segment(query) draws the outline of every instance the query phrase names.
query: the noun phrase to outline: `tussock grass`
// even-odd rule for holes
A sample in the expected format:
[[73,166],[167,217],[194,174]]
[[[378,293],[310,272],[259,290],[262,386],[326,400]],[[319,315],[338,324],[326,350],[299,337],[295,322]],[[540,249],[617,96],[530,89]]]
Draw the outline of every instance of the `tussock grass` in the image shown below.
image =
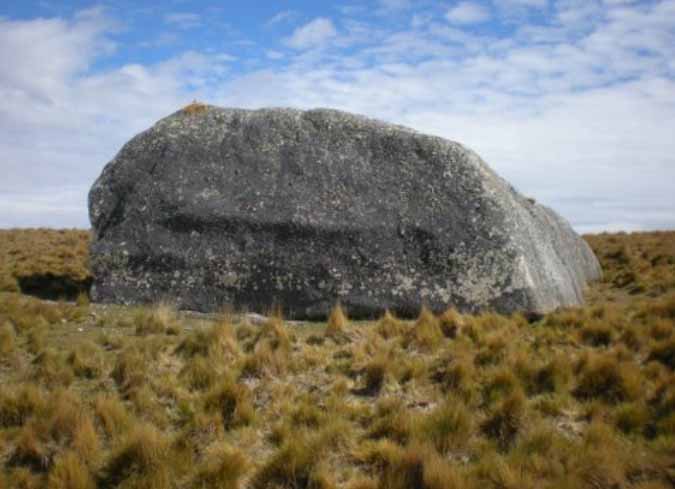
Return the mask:
[[384,385],[389,368],[390,361],[384,354],[380,354],[365,365],[363,369],[364,384],[363,393],[370,395],[378,395]]
[[403,444],[409,440],[413,429],[414,419],[411,413],[398,398],[388,398],[379,401],[376,405],[374,418],[370,423],[367,433],[368,439],[381,439],[385,438],[398,443]]
[[413,346],[423,351],[435,351],[440,345],[444,337],[439,321],[427,307],[422,307],[419,315],[413,327],[406,332],[405,341],[406,347]]
[[456,338],[460,333],[465,324],[465,321],[462,315],[454,308],[448,308],[439,318],[439,325],[443,334],[447,338]]
[[641,390],[640,374],[637,366],[631,363],[620,363],[614,358],[608,355],[594,355],[587,359],[581,369],[577,387],[574,391],[574,395],[582,399],[600,399],[610,403],[615,403],[634,400],[640,396]]
[[177,314],[174,305],[164,302],[156,305],[151,308],[140,307],[133,313],[133,323],[135,327],[137,335],[142,336],[153,334],[164,334],[170,332],[175,332],[178,328]]
[[121,392],[128,397],[136,390],[143,386],[147,379],[147,361],[144,355],[139,351],[133,348],[127,348],[117,356],[116,363],[111,373],[111,377],[116,383]]
[[[278,314],[262,325],[248,324],[243,316],[228,311],[213,318],[189,316],[170,307],[130,308],[89,304],[85,293],[71,303],[43,301],[18,293],[19,271],[48,266],[67,270],[66,261],[79,260],[79,252],[68,258],[43,247],[46,262],[29,264],[32,254],[1,254],[18,246],[0,242],[0,281],[14,292],[0,292],[0,488],[81,487],[180,489],[189,487],[516,488],[600,488],[627,489],[671,487],[675,456],[675,385],[672,360],[675,283],[675,232],[588,237],[602,263],[606,277],[587,292],[588,306],[563,309],[541,317],[505,316],[493,313],[465,314],[451,308],[438,316],[423,310],[416,321],[400,321],[387,312],[379,321],[347,324],[336,311],[330,325],[287,323]],[[52,233],[28,233],[36,240]],[[58,232],[60,243],[73,238]]]
[[32,415],[44,412],[46,408],[47,402],[44,391],[40,388],[31,384],[26,385],[3,385],[3,389],[0,392],[0,427],[7,428],[22,426]]
[[162,489],[171,487],[171,448],[170,441],[153,426],[142,424],[134,427],[113,454],[108,465],[105,469],[100,480],[100,484],[124,487],[133,487],[141,489]]
[[249,424],[254,420],[254,411],[251,403],[250,392],[244,385],[234,383],[234,382],[226,378],[221,384],[210,391],[207,395],[205,401],[205,409],[209,412],[215,412],[219,414],[223,425],[225,429],[229,429]]
[[108,437],[113,437],[125,431],[131,426],[132,422],[131,417],[127,409],[120,399],[109,394],[101,394],[94,401],[94,412],[104,431]]
[[83,341],[75,346],[67,357],[67,362],[73,370],[74,374],[79,377],[84,377],[88,379],[93,379],[102,375],[105,369],[105,362],[103,353],[100,347],[91,341]]
[[16,338],[15,332],[13,326],[9,322],[5,322],[0,328],[0,355],[6,356],[14,351]]
[[243,453],[226,445],[212,448],[205,461],[199,469],[195,478],[195,487],[217,487],[223,489],[239,489],[241,478],[247,472],[249,465],[249,461]]
[[384,314],[377,324],[375,329],[377,333],[385,339],[389,339],[403,335],[408,329],[404,323],[398,319],[387,309]]
[[204,113],[208,111],[208,105],[199,102],[195,100],[194,101],[182,108],[181,112],[189,116],[195,116]]
[[581,329],[580,336],[583,342],[595,347],[602,346],[607,346],[611,344],[613,336],[613,330],[611,326],[602,322],[595,320],[597,321],[592,321]]
[[279,487],[300,488],[323,488],[327,489],[334,486],[322,461],[327,451],[334,449],[341,443],[345,435],[342,424],[333,424],[316,433],[300,433],[287,441],[270,457],[254,476],[251,482],[251,488]]
[[473,431],[473,417],[464,404],[453,399],[449,398],[427,415],[422,415],[414,428],[414,438],[423,443],[431,443],[440,454],[446,454],[451,451],[466,446]]
[[49,489],[95,489],[96,485],[95,481],[89,469],[75,452],[68,451],[57,457],[52,468],[49,473],[47,485]]
[[348,324],[348,319],[343,309],[338,302],[332,309],[328,319],[325,336],[338,339],[344,336],[346,328]]
[[526,399],[522,391],[517,390],[501,402],[501,403],[490,416],[482,425],[481,428],[486,435],[497,442],[498,447],[502,450],[506,450],[512,446],[516,437],[522,429],[525,421],[526,406]]
[[392,448],[384,454],[384,467],[378,487],[382,489],[410,489],[414,488],[429,489],[462,489],[466,483],[456,469],[438,455],[433,449],[421,444],[413,444],[405,448]]
[[655,345],[651,350],[649,356],[649,360],[655,360],[660,362],[668,367],[672,370],[675,370],[675,338],[673,339],[666,339]]

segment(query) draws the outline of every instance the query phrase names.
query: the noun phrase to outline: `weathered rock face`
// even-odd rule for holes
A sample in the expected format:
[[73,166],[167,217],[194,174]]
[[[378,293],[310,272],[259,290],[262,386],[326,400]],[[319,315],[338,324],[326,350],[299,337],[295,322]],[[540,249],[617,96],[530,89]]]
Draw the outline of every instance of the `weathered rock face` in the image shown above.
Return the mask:
[[438,311],[452,304],[462,310],[482,310],[544,312],[560,306],[580,304],[585,283],[600,276],[599,264],[587,244],[555,212],[523,197],[492,171],[476,154],[455,142],[338,111],[274,109],[252,111],[204,107],[176,112],[132,139],[106,167],[89,192],[89,209],[95,237],[91,249],[94,302],[143,303],[170,298],[182,308],[204,311],[216,310],[226,304],[259,312],[280,304],[291,318],[322,318],[338,299],[354,318],[375,315],[387,308],[403,315],[416,314],[423,302]]

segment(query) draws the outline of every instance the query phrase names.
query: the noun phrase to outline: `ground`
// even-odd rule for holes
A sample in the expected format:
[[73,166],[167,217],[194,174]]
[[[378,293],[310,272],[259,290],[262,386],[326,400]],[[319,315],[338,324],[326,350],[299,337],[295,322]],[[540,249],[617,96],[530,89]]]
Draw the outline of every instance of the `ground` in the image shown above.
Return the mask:
[[[531,323],[519,315],[462,315],[451,309],[439,317],[422,310],[417,321],[402,321],[389,315],[372,322],[352,322],[338,306],[326,324],[291,322],[272,315],[266,320],[224,309],[221,314],[205,315],[175,311],[168,303],[141,308],[89,305],[85,292],[90,279],[86,265],[87,231],[22,230],[0,233],[0,488],[301,488],[666,488],[675,486],[675,232],[585,236],[602,262],[604,278],[588,290],[586,307],[559,310]],[[48,301],[61,293],[68,301]]]

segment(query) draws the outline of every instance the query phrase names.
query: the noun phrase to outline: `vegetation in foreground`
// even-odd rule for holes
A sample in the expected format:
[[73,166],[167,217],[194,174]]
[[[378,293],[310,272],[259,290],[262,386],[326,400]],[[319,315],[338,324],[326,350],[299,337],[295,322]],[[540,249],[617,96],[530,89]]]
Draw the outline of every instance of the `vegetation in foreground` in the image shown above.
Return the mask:
[[[16,276],[68,270],[86,274],[85,236],[63,231],[56,247],[38,239],[53,232],[3,232],[0,236],[0,255],[6,280],[0,295],[0,488],[334,488],[367,489],[418,488],[668,488],[675,483],[675,232],[587,236],[603,265],[606,277],[589,291],[587,307],[560,310],[530,324],[522,316],[463,315],[451,309],[438,316],[424,309],[416,321],[402,321],[389,314],[374,322],[349,322],[348,312],[336,309],[326,324],[291,323],[274,316],[262,325],[249,324],[243,316],[225,312],[212,316],[178,313],[168,303],[140,309],[89,305],[83,295],[75,302],[47,302],[22,294]],[[31,250],[15,251],[21,239],[31,239]],[[68,245],[73,242],[72,254],[57,258]]]

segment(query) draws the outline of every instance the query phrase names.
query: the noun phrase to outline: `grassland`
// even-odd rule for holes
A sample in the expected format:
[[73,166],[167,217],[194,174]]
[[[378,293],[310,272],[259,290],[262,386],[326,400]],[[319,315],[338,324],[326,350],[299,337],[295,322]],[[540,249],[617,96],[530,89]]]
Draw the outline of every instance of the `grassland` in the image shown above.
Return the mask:
[[587,236],[606,272],[603,281],[589,289],[587,307],[558,310],[531,324],[519,315],[507,317],[489,313],[469,317],[451,309],[437,316],[424,309],[416,321],[402,321],[388,314],[374,322],[349,322],[347,311],[336,308],[326,324],[294,323],[275,316],[257,325],[230,311],[210,316],[176,312],[168,303],[142,308],[90,305],[83,294],[74,302],[47,302],[21,293],[21,277],[47,275],[87,279],[85,231],[0,231],[1,288],[0,297],[0,489],[11,488],[301,488],[400,489],[409,488],[590,488],[669,488],[675,483],[675,232]]

